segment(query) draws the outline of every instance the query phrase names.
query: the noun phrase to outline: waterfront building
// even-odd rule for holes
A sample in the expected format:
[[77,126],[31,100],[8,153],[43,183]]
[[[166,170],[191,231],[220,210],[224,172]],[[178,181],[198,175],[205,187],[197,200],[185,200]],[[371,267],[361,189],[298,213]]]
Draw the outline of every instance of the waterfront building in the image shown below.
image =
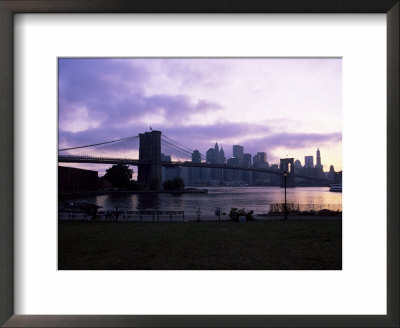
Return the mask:
[[216,164],[224,164],[226,161],[225,155],[222,145],[220,149],[217,142],[216,142],[214,147],[213,148],[209,148],[207,152],[206,153],[206,162]]
[[243,166],[246,167],[251,167],[252,165],[252,158],[251,154],[247,154],[249,153],[243,155]]
[[169,162],[173,161],[171,160],[171,156],[169,155],[164,155],[162,152],[161,154],[161,161],[165,162]]
[[200,163],[201,161],[201,152],[200,154],[199,149],[198,151],[197,149],[193,151],[192,156],[192,162],[196,163]]
[[330,169],[328,173],[328,179],[332,181],[333,182],[335,178],[335,173],[334,166],[332,165],[330,165]]
[[320,151],[318,147],[316,154],[316,163],[317,161],[316,166],[317,168],[322,166],[321,164],[321,160]]
[[317,163],[315,167],[316,171],[317,171],[316,173],[317,177],[322,178],[324,177],[323,166],[321,163],[321,159],[319,147],[316,152],[316,159]]
[[279,168],[278,164],[271,164],[270,168],[274,170],[279,170]]
[[219,147],[216,141],[214,148],[214,162],[212,163],[218,163],[219,161]]
[[[267,158],[267,154],[264,152],[259,152],[254,156],[253,157],[253,167],[256,168],[268,168]],[[269,178],[269,174],[258,172],[253,172],[253,184],[260,185],[262,185],[266,184]]]
[[[242,181],[243,179],[242,170],[232,169],[228,169],[224,170],[224,180],[227,181]],[[239,167],[239,162],[238,158],[234,157],[227,159],[227,165]]]
[[296,159],[296,161],[294,163],[295,168],[297,169],[301,169],[302,167],[300,160]]
[[258,167],[259,162],[259,158],[258,155],[254,155],[253,158],[253,167]]
[[335,172],[334,177],[334,183],[337,184],[342,183],[342,171],[338,172]]
[[305,156],[305,163],[304,167],[307,168],[314,168],[313,156]]
[[211,148],[207,150],[206,155],[206,162],[209,163],[214,163],[215,161],[215,153],[214,148]]
[[70,167],[58,166],[58,187],[59,193],[68,192],[94,191],[98,189],[98,172],[96,171],[82,169]]
[[226,163],[226,159],[224,151],[222,145],[221,146],[221,147],[219,151],[218,160],[219,163],[224,164]]
[[259,165],[262,165],[267,162],[267,154],[264,152],[258,152],[257,155],[259,159]]
[[183,179],[183,180],[186,185],[189,184],[190,180],[189,179],[189,168],[187,167],[165,167],[165,170],[163,170],[164,175],[162,177],[162,182],[163,182],[167,180],[171,180],[175,178],[175,177],[179,177]]
[[[247,171],[243,171],[243,179],[247,185],[249,185],[253,184],[253,173],[255,172]],[[249,153],[243,155],[243,167],[250,168],[252,165],[252,158],[251,154],[247,154]]]
[[[192,167],[188,168],[188,179],[190,184],[202,183],[201,182],[201,168],[199,167]],[[192,154],[192,162],[195,163],[201,163],[201,153],[196,149]]]
[[237,158],[239,166],[241,166],[243,165],[244,151],[244,147],[240,145],[233,145],[233,157]]

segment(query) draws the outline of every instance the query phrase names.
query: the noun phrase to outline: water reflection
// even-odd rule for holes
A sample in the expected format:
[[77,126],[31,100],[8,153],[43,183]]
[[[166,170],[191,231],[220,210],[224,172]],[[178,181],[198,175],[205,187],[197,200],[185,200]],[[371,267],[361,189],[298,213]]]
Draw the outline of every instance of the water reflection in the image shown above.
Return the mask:
[[[269,205],[273,203],[282,203],[284,200],[284,192],[283,188],[275,187],[209,187],[209,194],[162,194],[154,193],[132,194],[119,194],[105,195],[80,199],[86,201],[91,202],[103,207],[103,210],[113,210],[117,207],[122,210],[144,210],[148,209],[169,210],[181,210],[185,211],[185,217],[196,216],[196,211],[199,206],[204,216],[214,216],[215,208],[220,207],[223,212],[228,213],[231,207],[251,209],[257,214],[266,213],[269,211]],[[288,203],[303,204],[335,204],[341,207],[342,199],[342,193],[337,193],[329,192],[329,188],[323,187],[311,187],[307,188],[291,188],[287,190],[287,195]]]
[[138,209],[136,210],[155,209],[162,209],[161,207],[160,194],[156,193],[147,193],[145,194],[141,194],[131,195],[131,197],[136,199],[135,200],[136,206],[132,206],[132,210]]

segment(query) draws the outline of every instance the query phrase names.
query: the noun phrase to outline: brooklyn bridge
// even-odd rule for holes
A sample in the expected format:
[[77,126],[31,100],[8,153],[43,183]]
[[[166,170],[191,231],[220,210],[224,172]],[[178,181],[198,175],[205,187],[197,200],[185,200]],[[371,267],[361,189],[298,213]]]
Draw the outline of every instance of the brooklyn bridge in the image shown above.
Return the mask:
[[[195,150],[188,147],[180,143],[165,135],[160,131],[153,130],[132,137],[85,145],[59,149],[58,152],[58,162],[65,163],[116,164],[124,164],[138,167],[138,182],[148,185],[152,179],[157,179],[161,182],[162,174],[162,167],[190,167],[250,171],[282,176],[285,171],[287,174],[287,187],[296,186],[296,178],[314,181],[322,185],[329,185],[330,181],[326,178],[312,177],[295,173],[294,158],[285,158],[281,159],[279,169],[250,167],[206,162],[203,157],[198,161],[191,161],[190,158]],[[163,152],[173,154],[175,160],[164,160],[162,156]]]

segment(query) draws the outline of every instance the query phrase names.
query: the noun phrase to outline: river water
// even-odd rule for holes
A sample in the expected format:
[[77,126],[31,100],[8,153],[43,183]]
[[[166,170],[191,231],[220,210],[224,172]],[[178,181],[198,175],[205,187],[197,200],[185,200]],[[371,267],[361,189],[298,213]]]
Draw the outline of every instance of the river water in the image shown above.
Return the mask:
[[[75,199],[72,201],[78,201],[89,202],[103,207],[99,210],[112,211],[117,207],[121,210],[147,210],[154,209],[166,211],[170,210],[181,211],[185,211],[185,219],[192,219],[197,218],[196,210],[200,209],[201,213],[200,215],[201,219],[215,219],[215,211],[216,207],[220,207],[222,212],[229,214],[231,207],[240,208],[245,208],[246,211],[253,210],[255,214],[263,214],[268,212],[270,208],[270,204],[284,202],[284,189],[279,187],[207,187],[209,194],[169,194],[165,193],[133,194],[115,194],[95,196]],[[307,206],[314,205],[316,209],[325,208],[336,210],[341,210],[342,198],[342,193],[329,192],[329,187],[298,187],[296,188],[287,188],[287,203],[302,204]]]

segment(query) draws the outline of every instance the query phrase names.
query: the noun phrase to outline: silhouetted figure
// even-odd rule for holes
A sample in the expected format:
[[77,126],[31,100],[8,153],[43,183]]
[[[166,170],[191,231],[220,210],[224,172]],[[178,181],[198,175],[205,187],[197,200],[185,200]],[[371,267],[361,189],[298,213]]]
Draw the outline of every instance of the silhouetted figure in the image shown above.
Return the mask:
[[201,211],[199,207],[196,212],[197,216],[197,221],[200,221],[200,217]]
[[118,221],[119,214],[118,209],[117,205],[115,208],[116,210],[115,218],[116,216],[116,221]]

